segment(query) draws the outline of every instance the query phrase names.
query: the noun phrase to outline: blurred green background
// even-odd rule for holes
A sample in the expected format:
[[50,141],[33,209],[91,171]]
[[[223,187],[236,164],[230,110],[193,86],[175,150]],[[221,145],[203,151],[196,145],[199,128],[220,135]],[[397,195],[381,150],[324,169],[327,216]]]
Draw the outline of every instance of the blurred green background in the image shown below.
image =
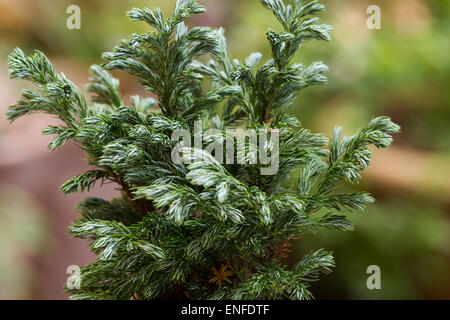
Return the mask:
[[[378,200],[362,215],[351,215],[357,226],[354,232],[331,232],[306,236],[295,243],[294,257],[321,247],[334,251],[337,265],[334,272],[313,285],[313,293],[320,299],[450,299],[450,51],[448,38],[450,29],[450,2],[446,0],[322,0],[328,9],[322,16],[322,21],[334,27],[331,42],[310,42],[298,52],[297,61],[307,64],[314,61],[324,61],[330,68],[328,85],[306,89],[291,110],[302,122],[304,126],[329,135],[335,125],[342,125],[349,134],[365,124],[373,115],[389,115],[402,126],[402,133],[396,136],[394,145],[388,151],[377,151],[361,185],[345,187],[370,191]],[[7,106],[14,103],[24,83],[10,81],[7,76],[6,57],[13,47],[19,46],[29,52],[36,48],[46,53],[57,67],[81,86],[87,82],[89,64],[101,62],[100,54],[110,49],[129,33],[149,30],[145,24],[130,22],[124,12],[132,7],[160,7],[166,12],[172,8],[174,0],[58,0],[0,0],[0,122],[0,299],[31,298],[52,299],[65,297],[61,287],[67,277],[66,267],[71,264],[86,264],[94,259],[82,241],[68,239],[66,232],[68,222],[77,216],[72,207],[81,197],[64,197],[57,192],[58,184],[49,181],[61,182],[83,169],[83,156],[76,148],[69,146],[59,151],[57,160],[51,161],[55,156],[45,149],[47,138],[38,136],[42,127],[51,120],[47,117],[20,120],[9,126],[3,113]],[[209,12],[191,19],[192,24],[225,26],[229,49],[235,58],[242,59],[253,51],[260,51],[269,59],[270,49],[264,33],[269,27],[278,28],[275,19],[255,0],[202,0]],[[366,286],[366,267],[374,264],[381,267],[382,290],[368,290]],[[81,7],[81,30],[67,30],[66,25],[66,7],[75,3]],[[377,4],[381,9],[381,30],[369,30],[366,25],[368,5]],[[117,73],[127,94],[144,93],[134,80],[122,73]],[[109,197],[115,193],[112,189],[95,191],[98,195]],[[21,259],[25,254],[33,259]],[[24,205],[13,206],[17,201]]]

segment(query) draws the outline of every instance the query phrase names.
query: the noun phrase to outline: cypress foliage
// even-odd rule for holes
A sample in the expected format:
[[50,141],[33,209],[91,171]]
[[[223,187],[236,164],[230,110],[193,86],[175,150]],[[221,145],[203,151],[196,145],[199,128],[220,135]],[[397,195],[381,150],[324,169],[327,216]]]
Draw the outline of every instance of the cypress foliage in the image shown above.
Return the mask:
[[[337,189],[343,182],[358,183],[361,171],[368,166],[372,155],[367,146],[388,147],[399,127],[387,117],[375,118],[353,136],[343,136],[341,128],[336,127],[330,139],[303,128],[298,120],[285,112],[301,89],[326,82],[327,67],[320,61],[306,67],[292,61],[297,50],[309,40],[330,40],[331,26],[320,24],[316,15],[325,9],[317,1],[294,0],[262,0],[262,5],[272,12],[281,25],[281,31],[269,30],[266,35],[272,49],[272,57],[263,64],[261,53],[252,53],[242,62],[228,56],[223,30],[204,27],[188,28],[184,22],[188,17],[206,11],[194,0],[177,0],[172,15],[165,19],[159,9],[132,9],[127,15],[134,21],[143,21],[152,28],[148,33],[135,34],[104,55],[105,64],[91,66],[91,82],[86,89],[94,95],[90,103],[70,80],[55,71],[48,59],[38,50],[29,57],[17,48],[9,56],[10,78],[30,80],[36,88],[24,90],[16,105],[9,107],[6,115],[10,121],[34,112],[53,114],[65,124],[44,128],[43,134],[55,136],[48,147],[54,151],[71,139],[85,152],[91,169],[72,178],[61,186],[63,194],[88,190],[98,183],[116,182],[122,191],[121,197],[109,201],[88,197],[77,206],[81,217],[70,225],[72,236],[87,239],[92,251],[97,254],[97,261],[82,267],[78,281],[80,289],[67,289],[74,299],[307,299],[313,296],[308,289],[309,283],[335,267],[332,253],[321,249],[307,254],[291,268],[283,261],[289,252],[290,242],[306,233],[324,229],[351,231],[353,227],[344,214],[351,211],[361,211],[374,199],[366,192],[343,194]],[[222,164],[204,150],[211,141],[205,138],[197,148],[183,149],[184,162],[175,163],[170,156],[177,143],[171,136],[178,128],[192,131],[196,121],[201,121],[203,131],[216,128],[222,141],[228,138],[227,128],[240,128],[279,133],[278,151],[270,141],[265,147],[269,153],[279,155],[279,167],[276,175],[261,174],[262,163]],[[123,100],[118,81],[107,70],[123,70],[133,75],[155,98],[135,96],[128,102]],[[294,174],[298,175],[296,186],[287,186],[283,181]],[[207,63],[200,62],[204,55],[212,59]],[[244,149],[249,152],[250,144],[244,143]]]

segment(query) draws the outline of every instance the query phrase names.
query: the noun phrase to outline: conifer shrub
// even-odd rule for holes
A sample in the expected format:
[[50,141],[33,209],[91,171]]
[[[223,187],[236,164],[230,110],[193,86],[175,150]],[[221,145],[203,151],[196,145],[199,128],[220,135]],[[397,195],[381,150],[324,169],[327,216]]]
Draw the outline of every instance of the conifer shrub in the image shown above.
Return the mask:
[[[386,149],[392,142],[391,134],[400,130],[387,116],[374,118],[353,136],[344,136],[338,126],[329,139],[304,128],[287,110],[301,89],[326,82],[327,67],[320,61],[307,66],[292,61],[300,46],[311,40],[330,40],[330,26],[320,23],[316,15],[325,9],[320,3],[301,0],[262,0],[262,5],[272,12],[281,25],[280,31],[269,30],[266,34],[273,56],[263,62],[261,53],[252,53],[243,61],[232,59],[227,52],[224,30],[205,27],[188,28],[184,22],[188,17],[206,11],[194,0],[177,0],[172,15],[165,19],[159,9],[132,9],[127,15],[134,21],[144,21],[152,29],[146,33],[136,33],[102,56],[106,63],[91,66],[91,76],[87,91],[93,95],[90,102],[76,85],[63,74],[58,74],[44,54],[38,51],[27,57],[18,47],[9,56],[9,74],[12,79],[25,79],[35,84],[34,89],[24,89],[17,103],[8,108],[7,116],[10,121],[35,112],[51,114],[62,120],[63,125],[49,125],[42,134],[55,136],[47,146],[54,151],[70,140],[84,151],[91,169],[72,178],[61,186],[63,194],[88,191],[96,184],[117,183],[122,195],[109,201],[89,196],[76,207],[82,216],[69,226],[72,236],[86,239],[97,258],[95,262],[82,267],[74,288],[66,288],[72,299],[310,299],[309,283],[318,279],[321,273],[329,273],[335,265],[332,253],[322,249],[308,253],[292,266],[288,266],[285,259],[290,252],[291,242],[306,233],[326,229],[348,231],[354,227],[344,214],[353,211],[362,211],[373,199],[367,192],[339,193],[339,186],[346,182],[358,183],[372,156],[369,145]],[[212,141],[229,141],[229,130],[239,128],[268,138],[256,153],[250,141],[231,142],[231,161],[222,164],[208,149]],[[144,86],[149,96],[133,96],[125,102],[118,81],[108,71],[117,69],[130,73]],[[195,144],[178,149],[182,161],[173,161],[174,148],[180,143],[173,137],[177,130],[187,130]],[[250,157],[265,152],[278,161],[276,173],[264,174],[265,163]],[[201,125],[200,140],[194,129],[196,123]],[[244,151],[244,162],[237,159],[239,150]],[[293,175],[296,179],[295,185],[285,182]]]

